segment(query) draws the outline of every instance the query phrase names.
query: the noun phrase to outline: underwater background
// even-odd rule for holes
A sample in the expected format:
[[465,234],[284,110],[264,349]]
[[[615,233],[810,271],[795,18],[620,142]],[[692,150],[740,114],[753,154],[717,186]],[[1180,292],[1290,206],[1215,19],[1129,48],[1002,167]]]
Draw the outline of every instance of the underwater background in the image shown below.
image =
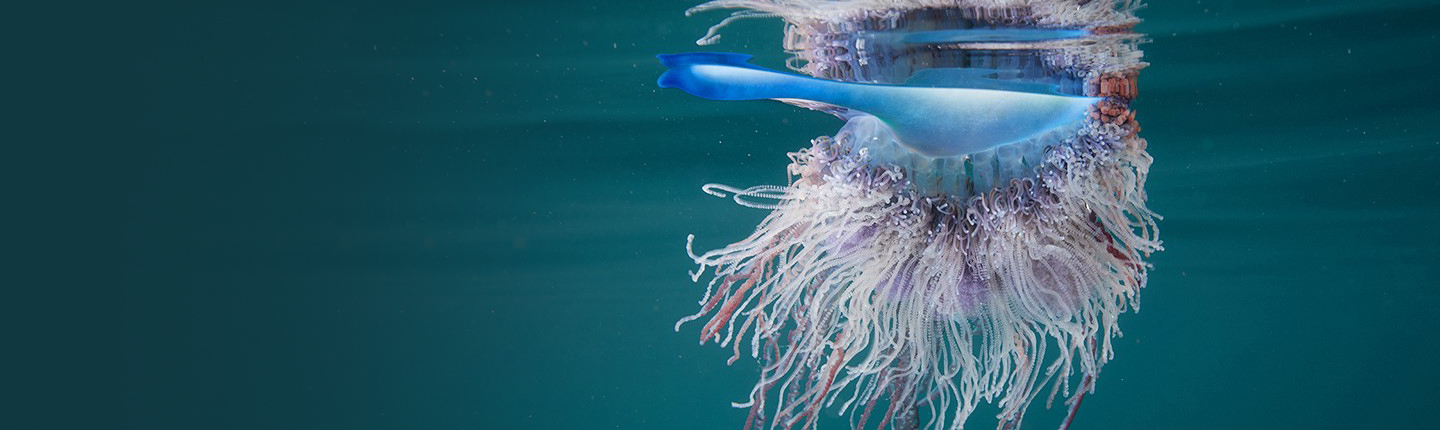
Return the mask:
[[[756,53],[756,65],[783,69],[780,20],[746,20],[728,26],[715,47],[693,45],[724,13],[684,17],[684,1],[449,2],[185,3],[146,7],[123,38],[131,54],[105,74],[137,94],[117,116],[142,137],[125,143],[122,238],[116,372],[122,374],[119,427],[141,429],[373,428],[440,429],[739,429],[747,411],[728,406],[745,398],[757,371],[750,358],[726,367],[727,349],[698,345],[695,325],[673,332],[674,321],[695,311],[703,286],[690,282],[684,237],[694,232],[697,250],[718,247],[747,235],[765,214],[700,192],[709,181],[739,186],[786,183],[787,153],[839,128],[841,120],[773,102],[711,102],[654,85],[661,68],[654,54],[706,50]],[[1154,161],[1147,188],[1167,250],[1156,254],[1140,312],[1124,315],[1116,355],[1076,418],[1075,429],[1424,428],[1433,425],[1440,384],[1440,176],[1440,82],[1435,76],[1440,5],[1432,1],[1201,1],[1151,1],[1137,30],[1149,35],[1136,109]],[[1026,428],[1050,428],[1064,410],[1036,408]],[[982,407],[970,428],[993,428],[995,409]],[[820,428],[848,428],[833,417]]]

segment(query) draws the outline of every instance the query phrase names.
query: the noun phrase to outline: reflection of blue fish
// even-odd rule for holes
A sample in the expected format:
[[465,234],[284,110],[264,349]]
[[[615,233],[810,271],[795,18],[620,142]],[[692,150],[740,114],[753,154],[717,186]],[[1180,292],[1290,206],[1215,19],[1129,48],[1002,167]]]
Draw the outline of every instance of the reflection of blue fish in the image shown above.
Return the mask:
[[1039,29],[1002,28],[998,29],[954,29],[910,32],[901,38],[902,43],[921,44],[966,43],[989,42],[1028,42],[1077,38],[1085,36],[1089,33],[1085,30],[1065,29]]
[[987,89],[878,85],[829,81],[783,73],[748,64],[749,55],[728,53],[689,53],[657,56],[667,69],[657,83],[663,88],[678,88],[696,96],[717,100],[798,99],[835,105],[867,113],[878,118],[890,127],[903,145],[921,154],[938,157],[968,154],[1027,139],[1083,118],[1086,111],[1098,98]]

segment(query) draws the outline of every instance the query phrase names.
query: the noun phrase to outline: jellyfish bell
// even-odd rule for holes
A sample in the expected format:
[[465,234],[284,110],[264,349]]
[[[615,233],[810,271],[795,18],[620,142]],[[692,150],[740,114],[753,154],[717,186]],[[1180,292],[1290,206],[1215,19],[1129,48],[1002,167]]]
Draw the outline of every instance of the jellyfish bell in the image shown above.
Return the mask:
[[1001,428],[1018,427],[1029,405],[1041,395],[1064,396],[1071,407],[1067,423],[1113,353],[1119,315],[1136,306],[1149,268],[1143,259],[1160,248],[1154,214],[1145,207],[1144,181],[1150,162],[1130,105],[1141,63],[1132,2],[1076,0],[718,0],[691,9],[741,8],[706,35],[701,44],[715,41],[723,24],[742,17],[780,17],[786,24],[785,49],[795,55],[790,67],[804,76],[756,67],[745,54],[701,53],[662,55],[661,86],[716,100],[773,99],[841,116],[847,124],[790,155],[790,185],[745,188],[708,184],[705,191],[771,212],[749,237],[723,248],[690,255],[699,266],[694,279],[708,279],[700,311],[675,325],[708,317],[699,336],[734,349],[734,362],[745,350],[761,364],[761,376],[741,406],[750,408],[749,427],[814,427],[822,409],[846,416],[854,426],[960,428],[982,402],[996,405]]

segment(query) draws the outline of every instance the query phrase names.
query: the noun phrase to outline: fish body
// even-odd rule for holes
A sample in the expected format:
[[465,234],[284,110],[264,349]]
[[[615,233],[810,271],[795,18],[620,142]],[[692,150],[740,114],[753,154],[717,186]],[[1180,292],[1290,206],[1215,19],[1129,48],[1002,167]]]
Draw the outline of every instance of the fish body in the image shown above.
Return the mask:
[[902,145],[918,153],[933,157],[946,157],[974,153],[1025,140],[1084,118],[1088,109],[1101,98],[992,89],[870,84],[831,81],[784,73],[748,64],[749,55],[728,53],[661,54],[660,60],[668,69],[657,81],[662,88],[677,88],[699,97],[715,100],[797,99],[839,106],[873,115],[891,129]]

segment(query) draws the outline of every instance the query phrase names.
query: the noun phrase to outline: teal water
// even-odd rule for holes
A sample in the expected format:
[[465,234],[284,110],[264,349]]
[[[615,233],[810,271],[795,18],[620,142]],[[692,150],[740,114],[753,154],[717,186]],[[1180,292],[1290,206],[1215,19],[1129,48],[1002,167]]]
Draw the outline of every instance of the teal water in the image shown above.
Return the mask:
[[[739,429],[746,413],[728,403],[742,400],[756,377],[752,360],[725,366],[728,350],[698,345],[695,325],[672,331],[674,321],[693,312],[703,288],[689,281],[684,237],[693,232],[699,249],[743,238],[765,214],[699,192],[708,181],[742,186],[785,183],[786,153],[839,128],[839,120],[772,102],[711,102],[654,86],[661,69],[653,54],[689,51],[721,13],[684,18],[685,1],[248,5],[165,7],[143,20],[141,55],[118,71],[145,91],[126,117],[149,137],[130,149],[134,178],[124,183],[123,428]],[[1141,312],[1124,316],[1116,356],[1079,413],[1074,429],[1428,428],[1440,381],[1440,265],[1440,178],[1440,85],[1434,75],[1440,7],[1429,1],[1212,1],[1152,2],[1138,30],[1151,34],[1136,107],[1155,162],[1148,187],[1167,251],[1157,254]],[[714,50],[755,53],[758,66],[783,68],[779,22],[755,19],[730,26]],[[1063,411],[1037,409],[1032,428],[1049,428]],[[982,408],[971,428],[989,428]]]

